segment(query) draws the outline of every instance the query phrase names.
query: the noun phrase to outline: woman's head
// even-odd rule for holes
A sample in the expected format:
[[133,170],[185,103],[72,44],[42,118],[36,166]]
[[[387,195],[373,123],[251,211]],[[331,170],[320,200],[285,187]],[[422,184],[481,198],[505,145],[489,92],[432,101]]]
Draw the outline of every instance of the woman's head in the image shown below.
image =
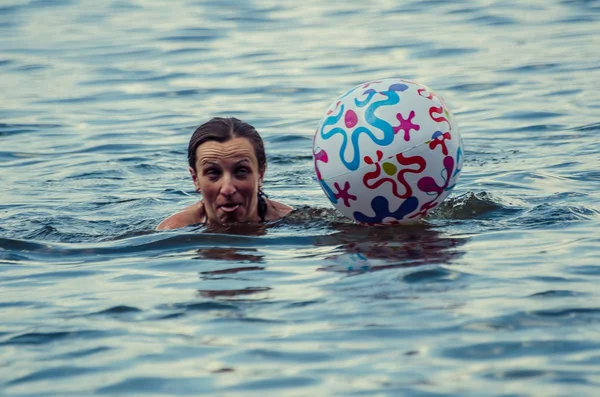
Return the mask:
[[195,169],[197,157],[196,152],[198,146],[208,141],[225,142],[236,137],[245,138],[252,144],[258,164],[262,173],[266,170],[266,156],[263,142],[261,137],[253,126],[238,119],[233,117],[225,118],[219,117],[215,117],[198,127],[194,132],[189,142],[188,149],[188,160],[189,166]]
[[188,153],[189,170],[197,191],[202,193],[205,212],[209,222],[222,223],[256,221],[260,220],[258,212],[258,193],[261,189],[262,181],[266,167],[266,157],[262,139],[254,127],[235,118],[214,118],[196,129],[189,142]]

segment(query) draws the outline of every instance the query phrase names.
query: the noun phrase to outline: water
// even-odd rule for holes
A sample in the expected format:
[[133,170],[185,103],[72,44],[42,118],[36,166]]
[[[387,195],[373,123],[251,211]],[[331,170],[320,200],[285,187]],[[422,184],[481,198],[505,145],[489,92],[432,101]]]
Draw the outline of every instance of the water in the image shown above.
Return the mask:
[[[0,386],[2,396],[167,395],[272,395],[549,396],[596,395],[600,381],[600,233],[600,53],[600,3],[596,0],[351,2],[319,1],[168,1],[3,0],[0,10]],[[417,80],[444,96],[458,118],[467,150],[462,178],[450,199],[425,225],[407,228],[363,228],[336,217],[312,175],[311,139],[320,117],[333,99],[359,82],[394,76]],[[258,230],[209,231],[200,228],[154,233],[158,221],[196,200],[186,166],[186,142],[196,126],[214,115],[234,115],[256,125],[266,141],[269,165],[264,188],[270,197],[298,208],[291,217]]]

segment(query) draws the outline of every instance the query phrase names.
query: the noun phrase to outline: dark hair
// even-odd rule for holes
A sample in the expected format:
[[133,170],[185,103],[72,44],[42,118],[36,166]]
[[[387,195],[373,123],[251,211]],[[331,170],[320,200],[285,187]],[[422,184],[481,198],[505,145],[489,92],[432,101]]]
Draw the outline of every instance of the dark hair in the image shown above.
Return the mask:
[[225,118],[219,117],[215,117],[201,125],[195,130],[190,139],[188,147],[188,164],[196,171],[196,149],[202,144],[208,141],[216,141],[222,143],[237,137],[248,139],[253,146],[258,163],[260,173],[266,170],[266,156],[262,139],[254,127],[234,117]]

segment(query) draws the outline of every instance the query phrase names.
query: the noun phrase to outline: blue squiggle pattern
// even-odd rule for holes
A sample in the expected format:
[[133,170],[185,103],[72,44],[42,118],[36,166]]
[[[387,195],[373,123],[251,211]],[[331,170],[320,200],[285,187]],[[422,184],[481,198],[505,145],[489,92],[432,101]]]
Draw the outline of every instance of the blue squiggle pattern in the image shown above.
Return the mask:
[[357,98],[354,99],[354,101],[355,105],[359,107],[363,107],[370,102],[370,101],[377,92],[373,89],[369,89],[365,91],[364,90],[363,95],[367,95],[367,97],[363,100],[362,101]]
[[389,208],[389,201],[383,196],[375,196],[371,202],[371,208],[375,211],[375,216],[370,217],[359,211],[355,211],[353,215],[356,221],[364,223],[371,223],[375,224],[383,222],[384,218],[391,217],[397,220],[401,220],[418,208],[418,199],[413,196],[406,199],[396,211],[391,212]]
[[338,200],[335,196],[335,194],[331,188],[326,184],[324,180],[319,180],[319,184],[320,184],[327,197],[334,205],[337,204]]
[[[339,122],[344,113],[345,106],[341,104],[339,114],[327,117],[321,127],[320,133],[322,138],[326,140],[337,134],[341,134],[343,138],[339,154],[341,161],[348,170],[353,171],[359,167],[360,163],[360,149],[358,145],[359,138],[362,133],[366,134],[373,142],[380,146],[388,146],[393,142],[395,133],[391,124],[379,118],[374,114],[379,107],[394,105],[400,103],[400,98],[396,91],[403,91],[408,88],[405,84],[395,84],[390,86],[388,91],[380,92],[386,99],[371,104],[365,111],[365,121],[370,125],[378,129],[383,132],[383,138],[377,138],[370,129],[363,126],[358,127],[350,133],[350,141],[354,150],[353,157],[349,162],[344,157],[348,144],[348,132],[343,128],[339,127],[333,128],[326,133],[324,131],[326,127],[335,125]],[[366,99],[362,101],[355,99],[355,103],[358,107],[362,107],[366,106],[377,92],[374,90],[370,89],[365,91],[368,95]]]
[[[456,168],[453,174],[452,173],[452,178],[454,178],[461,172],[462,168],[458,168],[458,166],[461,160],[462,155],[463,157],[462,150],[460,143],[457,150],[456,161]],[[454,188],[456,184],[456,179],[453,185],[449,186],[444,190],[446,191],[450,191]]]
[[457,150],[456,161],[456,167],[457,167],[453,175],[453,177],[454,177],[460,173],[462,169],[462,167],[458,168],[458,166],[460,163],[462,155],[462,149],[459,141],[459,145]]

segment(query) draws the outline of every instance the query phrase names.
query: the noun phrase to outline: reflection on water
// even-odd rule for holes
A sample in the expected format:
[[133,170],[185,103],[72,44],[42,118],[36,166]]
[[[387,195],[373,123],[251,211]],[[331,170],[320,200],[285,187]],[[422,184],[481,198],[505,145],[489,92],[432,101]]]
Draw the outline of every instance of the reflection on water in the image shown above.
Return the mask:
[[257,249],[248,249],[208,247],[196,250],[198,254],[197,259],[210,259],[241,262],[262,262],[264,255],[260,254]]
[[265,292],[272,289],[268,287],[248,287],[243,289],[229,290],[198,290],[199,295],[205,298],[216,299],[222,299],[226,298],[228,300],[242,296],[250,295]]
[[[367,227],[343,222],[332,223],[324,235],[277,237],[272,247],[258,236],[248,237],[247,246],[239,246],[239,235],[218,235],[223,243],[233,245],[229,247],[218,247],[204,246],[195,250],[196,254],[192,259],[200,261],[203,270],[199,271],[199,279],[205,287],[198,289],[198,296],[208,301],[217,300],[256,302],[261,301],[278,301],[277,297],[290,293],[290,285],[281,284],[279,278],[272,275],[284,271],[274,258],[280,253],[289,265],[303,266],[302,262],[314,261],[314,272],[340,273],[349,276],[356,276],[382,270],[401,270],[423,266],[424,270],[403,275],[406,282],[414,283],[417,277],[422,280],[451,279],[458,277],[443,268],[457,263],[464,254],[463,246],[469,242],[469,237],[451,237],[426,224],[400,228],[395,226]],[[275,223],[267,226],[272,235],[279,230],[287,230]],[[297,214],[293,223],[300,224],[305,215]],[[203,234],[207,239],[218,236],[207,231]],[[331,214],[331,222],[337,222],[339,215]],[[322,211],[304,208],[303,212]],[[310,228],[311,223],[304,223],[305,228]]]
[[192,230],[201,231],[205,233],[216,233],[225,234],[236,235],[245,236],[243,235],[252,236],[258,236],[265,235],[267,231],[267,225],[263,224],[251,223],[237,223],[235,224],[225,224],[227,225],[215,224],[208,225],[206,226],[202,225],[192,229]]
[[[351,223],[331,209],[319,209],[306,207],[295,210],[291,218],[265,225],[245,224],[237,224],[212,228],[201,227],[205,236],[212,236],[215,231],[225,234],[234,242],[237,235],[257,236],[266,235],[269,229],[272,235],[285,224],[299,226],[305,230],[315,227],[320,221],[322,229],[328,234],[318,235],[309,235],[302,239],[302,243],[314,246],[316,252],[321,248],[332,248],[333,254],[321,257],[325,263],[320,270],[344,272],[357,272],[372,271],[398,267],[409,267],[424,264],[451,264],[452,260],[460,258],[462,251],[458,248],[469,241],[466,237],[449,237],[426,223],[400,227],[394,226],[382,226],[368,227]],[[259,270],[265,267],[239,267],[239,263],[264,263],[266,254],[261,253],[261,248],[235,247],[202,247],[197,250],[198,255],[195,259],[224,261],[219,269],[201,273],[204,274],[224,274],[247,270]],[[311,220],[314,213],[322,214],[321,219]],[[300,241],[299,237],[291,237],[292,241]],[[261,244],[260,240],[256,240],[256,244]]]
[[355,232],[363,231],[353,236],[349,233],[345,233],[340,236],[340,240],[346,241],[339,248],[345,252],[327,257],[324,265],[320,270],[355,273],[396,268],[412,267],[422,265],[449,265],[454,260],[460,258],[462,251],[458,248],[468,242],[468,239],[448,237],[436,230],[426,226],[414,226],[401,229],[392,227],[381,227],[364,230],[354,229]]

